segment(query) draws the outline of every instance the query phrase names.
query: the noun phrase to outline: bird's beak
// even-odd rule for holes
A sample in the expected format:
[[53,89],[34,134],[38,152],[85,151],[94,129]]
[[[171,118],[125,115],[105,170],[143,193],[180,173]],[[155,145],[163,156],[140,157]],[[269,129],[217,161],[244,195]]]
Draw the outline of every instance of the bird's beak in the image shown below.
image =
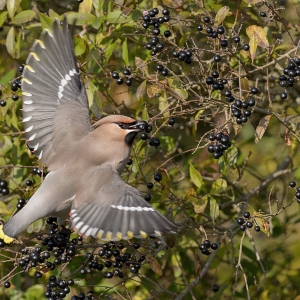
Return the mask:
[[145,121],[140,121],[142,122],[137,122],[133,124],[129,125],[128,129],[133,129],[137,131],[144,131],[147,125],[147,122]]

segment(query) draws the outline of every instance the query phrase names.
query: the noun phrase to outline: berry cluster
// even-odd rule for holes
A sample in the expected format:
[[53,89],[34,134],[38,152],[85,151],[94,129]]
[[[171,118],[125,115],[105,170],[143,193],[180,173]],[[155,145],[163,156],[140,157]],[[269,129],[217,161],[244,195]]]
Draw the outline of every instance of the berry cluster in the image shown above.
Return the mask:
[[163,65],[159,64],[157,64],[156,69],[159,73],[160,71],[163,76],[168,76],[169,72],[168,69],[166,69]]
[[[244,218],[240,217],[236,219],[237,224],[240,225],[240,231],[245,231],[247,227],[248,228],[252,228],[253,226],[253,222],[250,221],[251,216],[250,213],[251,212],[246,211],[244,214]],[[258,231],[260,231],[260,227],[259,226],[255,226],[255,230]]]
[[[161,173],[156,173],[153,178],[154,178],[154,181],[159,182],[162,180],[162,176]],[[144,197],[145,200],[149,202],[151,199],[152,198],[150,193],[147,193]],[[147,185],[147,187],[149,190],[153,188],[154,186],[155,185],[151,182],[148,182]]]
[[[19,89],[21,88],[21,81],[19,80],[14,80],[11,85],[11,91],[15,92]],[[6,100],[2,99],[0,101],[0,106],[5,107],[7,103]],[[19,97],[18,95],[14,93],[12,96],[12,100],[15,101],[16,101],[20,98]],[[21,74],[22,73],[24,69],[24,65],[23,64],[19,66],[18,70]],[[0,90],[0,97],[2,94],[2,90]]]
[[172,55],[174,58],[178,58],[179,61],[183,61],[187,64],[191,64],[192,62],[192,56],[193,54],[191,50],[187,49],[188,50],[182,50],[178,52],[174,50],[172,53]]
[[[280,86],[285,88],[292,87],[293,87],[295,82],[295,78],[300,76],[300,59],[296,57],[289,61],[288,65],[285,69],[284,67],[283,73],[279,78],[280,82]],[[280,96],[282,99],[286,99],[287,98],[287,94],[286,91],[284,92],[282,92]]]
[[208,147],[208,151],[211,153],[213,153],[214,158],[217,159],[221,157],[223,155],[224,151],[228,149],[231,145],[230,139],[228,135],[223,133],[224,132],[220,132],[216,134],[210,134],[208,138],[209,140],[213,142]]
[[216,71],[212,71],[211,73],[211,77],[207,77],[206,79],[206,83],[209,85],[212,85],[213,90],[224,90],[224,84],[225,86],[228,82],[227,79],[219,79],[218,81],[219,75],[220,74]]
[[206,255],[210,255],[210,249],[215,250],[218,248],[218,244],[216,243],[212,243],[208,240],[205,240],[199,247],[202,253],[202,254]]
[[[238,100],[237,101],[233,95],[232,95],[230,91],[225,91],[225,97],[227,98],[228,102],[231,102],[231,110],[232,114],[236,119],[236,123],[239,124],[245,123],[248,121],[248,117],[251,116],[252,112],[250,108],[256,105],[256,100],[253,98],[248,98],[250,99],[244,101]],[[251,91],[251,94],[255,95],[259,93],[259,91],[256,87],[252,87],[250,93]]]
[[93,298],[93,294],[90,290],[86,295],[84,293],[80,293],[77,295],[72,296],[71,299],[72,300],[91,300],[95,298]]
[[18,201],[17,205],[16,206],[17,209],[20,210],[23,208],[26,202],[23,198],[20,198]]
[[145,121],[144,131],[146,132],[141,133],[140,137],[141,137],[142,140],[148,140],[148,144],[151,146],[159,147],[158,146],[160,145],[160,140],[158,138],[150,137],[149,138],[148,132],[149,134],[152,130],[153,129],[151,125],[146,123]]
[[[210,23],[211,20],[210,17],[206,16],[203,19],[204,25],[200,24],[196,27],[199,32],[203,31],[204,28],[206,32],[208,37],[214,39],[219,39],[221,48],[225,48],[228,47],[228,40],[226,39],[224,39],[224,35],[225,31],[224,27],[220,25],[221,26],[216,27],[212,27],[206,24]],[[234,36],[233,39],[234,43],[238,44],[240,42],[240,38],[238,36]],[[243,46],[243,50],[248,51],[250,48],[251,47],[247,44],[244,44]]]
[[298,203],[300,203],[300,187],[297,187],[297,188],[296,187],[296,182],[292,181],[294,182],[290,182],[289,187],[291,188],[295,188],[296,188],[296,194],[295,192],[295,196],[296,198]]
[[37,175],[41,177],[43,173],[39,168],[35,167],[32,169],[32,173],[35,175]]
[[9,194],[8,183],[6,180],[0,180],[0,191],[3,196],[4,196]]
[[[152,10],[144,12],[144,14],[142,18],[143,21],[142,26],[146,29],[147,29],[151,26],[153,27],[151,31],[151,32],[154,37],[145,45],[146,49],[151,50],[151,55],[153,56],[162,51],[164,47],[164,44],[160,42],[157,36],[160,35],[160,28],[159,30],[160,25],[170,20],[170,11],[166,8],[162,10],[162,16],[160,17],[155,17],[159,14],[159,10],[157,8],[153,8]],[[167,38],[171,36],[171,32],[168,30],[164,31],[164,36]]]
[[[131,86],[132,84],[132,75],[130,70],[126,68],[122,72],[124,75],[126,79],[125,78],[125,83],[127,86]],[[124,78],[122,77],[120,77],[119,73],[117,71],[113,71],[111,74],[111,77],[114,79],[116,79],[116,83],[119,85],[122,85],[124,82]]]
[[[105,260],[103,264],[99,264],[96,260],[96,256],[88,253],[87,257],[89,261],[88,267],[94,269],[101,270],[105,268],[104,277],[107,278],[111,278],[117,275],[119,278],[123,278],[124,274],[121,269],[125,267],[129,268],[130,272],[137,275],[142,264],[147,258],[143,255],[139,254],[138,258],[130,252],[126,252],[122,253],[123,249],[125,249],[125,245],[121,242],[117,244],[114,242],[109,242],[108,244],[103,244],[98,252],[98,256]],[[140,243],[136,242],[131,245],[136,250],[140,248]],[[108,269],[114,268],[114,270],[110,270]],[[86,269],[83,271],[85,272],[88,270]]]
[[47,283],[46,288],[45,296],[46,298],[55,300],[56,299],[62,299],[66,297],[70,292],[70,286],[72,286],[74,285],[74,281],[71,279],[67,280],[57,279],[56,276],[53,275],[49,277],[49,283]]

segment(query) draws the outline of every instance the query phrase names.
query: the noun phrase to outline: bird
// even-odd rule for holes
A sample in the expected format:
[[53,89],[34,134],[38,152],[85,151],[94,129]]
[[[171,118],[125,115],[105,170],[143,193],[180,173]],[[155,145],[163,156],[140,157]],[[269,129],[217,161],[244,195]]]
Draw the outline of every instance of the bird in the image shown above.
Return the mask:
[[33,44],[25,64],[21,79],[23,125],[27,145],[42,163],[46,165],[49,172],[38,189],[23,208],[4,224],[0,225],[0,238],[7,244],[12,243],[20,233],[36,220],[52,215],[63,221],[70,216],[70,226],[82,237],[92,237],[106,241],[112,241],[159,236],[163,233],[176,233],[178,226],[155,209],[143,198],[138,190],[124,182],[120,176],[126,165],[130,155],[132,145],[137,134],[144,130],[145,122],[140,122],[130,117],[121,115],[107,115],[94,123],[90,120],[87,92],[81,80],[74,53],[73,35],[66,19],[61,23],[57,18],[50,29],[45,29]]

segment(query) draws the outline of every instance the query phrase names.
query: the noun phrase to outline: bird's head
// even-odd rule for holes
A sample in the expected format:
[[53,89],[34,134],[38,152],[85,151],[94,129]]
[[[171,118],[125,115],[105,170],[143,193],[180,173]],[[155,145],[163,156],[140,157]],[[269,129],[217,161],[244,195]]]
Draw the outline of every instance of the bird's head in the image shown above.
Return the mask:
[[105,132],[112,140],[125,141],[126,145],[131,146],[138,132],[144,131],[147,124],[145,121],[139,122],[130,117],[119,115],[112,115],[105,117],[100,120],[93,125],[94,129],[98,128]]

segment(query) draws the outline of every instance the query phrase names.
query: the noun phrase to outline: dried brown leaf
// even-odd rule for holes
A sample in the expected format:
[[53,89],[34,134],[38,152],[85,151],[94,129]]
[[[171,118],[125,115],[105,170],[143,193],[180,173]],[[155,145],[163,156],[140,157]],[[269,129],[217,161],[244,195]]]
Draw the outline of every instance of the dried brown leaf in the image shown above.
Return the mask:
[[258,143],[262,138],[268,126],[271,115],[267,115],[260,120],[255,132],[255,143]]

